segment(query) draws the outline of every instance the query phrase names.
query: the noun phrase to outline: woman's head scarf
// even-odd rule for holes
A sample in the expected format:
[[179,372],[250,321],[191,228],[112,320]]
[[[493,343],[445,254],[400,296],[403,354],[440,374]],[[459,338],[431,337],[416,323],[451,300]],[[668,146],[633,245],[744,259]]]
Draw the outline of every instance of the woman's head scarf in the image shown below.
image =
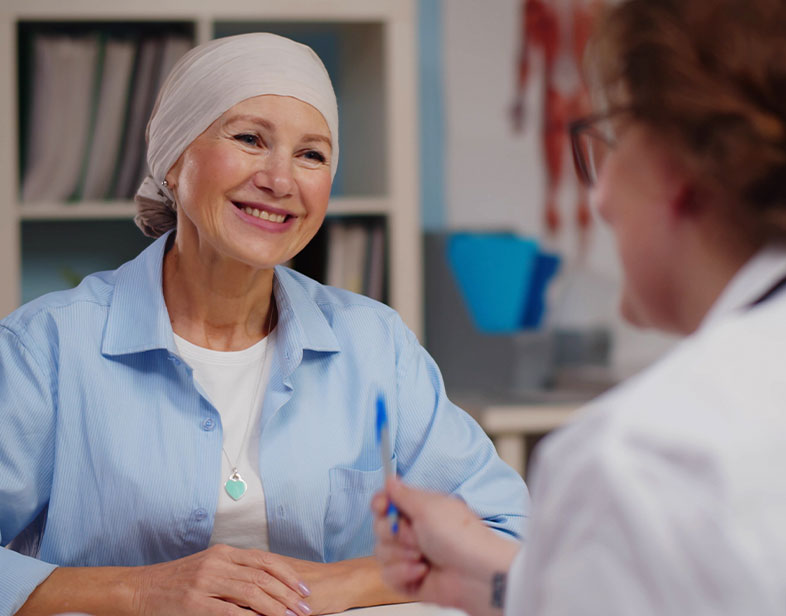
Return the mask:
[[338,161],[338,112],[335,94],[328,74],[321,60],[309,47],[280,36],[268,33],[252,33],[216,39],[191,50],[177,62],[160,90],[146,131],[148,174],[136,194],[137,214],[134,221],[147,236],[157,237],[176,226],[176,212],[173,194],[163,182],[167,173],[187,147],[218,118],[235,104],[252,97],[268,94],[294,97],[314,107],[322,114],[329,128],[332,143],[331,172],[334,178]]

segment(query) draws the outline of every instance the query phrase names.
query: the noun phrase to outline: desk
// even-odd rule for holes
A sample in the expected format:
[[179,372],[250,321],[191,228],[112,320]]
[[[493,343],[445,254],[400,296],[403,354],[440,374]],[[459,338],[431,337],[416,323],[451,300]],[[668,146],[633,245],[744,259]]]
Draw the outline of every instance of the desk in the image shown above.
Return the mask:
[[[443,607],[432,604],[422,603],[404,603],[406,604],[388,605],[360,608],[354,608],[337,614],[349,616],[467,616],[467,614],[461,610]],[[71,612],[63,612],[55,616],[91,616],[91,614]]]
[[396,605],[386,605],[362,608],[355,608],[341,613],[347,616],[467,616],[465,612],[457,609],[447,608],[432,604],[422,603],[408,603]]
[[488,406],[477,411],[477,420],[494,443],[500,457],[524,478],[526,470],[527,448],[526,439],[527,435],[544,434],[567,423],[582,404],[575,402],[556,404],[504,404]]

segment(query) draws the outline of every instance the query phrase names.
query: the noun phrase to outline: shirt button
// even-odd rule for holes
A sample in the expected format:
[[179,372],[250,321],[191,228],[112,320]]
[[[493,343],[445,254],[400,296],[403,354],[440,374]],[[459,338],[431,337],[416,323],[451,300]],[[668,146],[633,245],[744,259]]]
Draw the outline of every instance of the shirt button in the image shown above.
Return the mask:
[[180,366],[181,362],[182,363],[180,359],[177,356],[171,355],[170,354],[169,358],[172,363],[176,366]]
[[203,521],[207,516],[207,512],[204,508],[199,508],[194,511],[194,516],[197,521]]
[[206,418],[201,422],[201,426],[204,431],[211,431],[215,428],[216,422],[211,418]]

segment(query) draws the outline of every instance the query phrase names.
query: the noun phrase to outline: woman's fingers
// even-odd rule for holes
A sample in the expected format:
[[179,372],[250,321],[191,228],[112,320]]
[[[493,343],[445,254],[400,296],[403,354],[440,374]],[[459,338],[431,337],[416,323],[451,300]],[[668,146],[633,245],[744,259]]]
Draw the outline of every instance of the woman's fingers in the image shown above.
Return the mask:
[[266,572],[280,581],[302,597],[306,597],[311,593],[292,567],[283,559],[274,554],[258,550],[253,550],[230,548],[231,552],[229,556],[234,563]]
[[[229,576],[236,583],[228,593],[233,593],[228,597],[232,602],[249,607],[255,611],[265,614],[283,614],[288,610],[299,616],[309,616],[313,610],[305,600],[309,593],[308,589],[295,573],[291,566],[273,554],[257,550],[245,550],[229,548],[228,557],[235,566]],[[263,612],[258,608],[264,608]]]
[[222,585],[221,599],[225,601],[267,616],[291,616],[295,614],[299,616],[310,616],[311,610],[299,596],[291,590],[282,592],[284,585],[269,576],[265,577],[252,576],[248,579],[227,579]]
[[139,568],[137,579],[139,612],[151,615],[178,613],[201,615],[244,613],[248,614],[248,610],[267,616],[310,616],[312,610],[305,600],[308,590],[283,557],[254,550],[245,550],[224,545],[216,545],[206,550],[178,560]]

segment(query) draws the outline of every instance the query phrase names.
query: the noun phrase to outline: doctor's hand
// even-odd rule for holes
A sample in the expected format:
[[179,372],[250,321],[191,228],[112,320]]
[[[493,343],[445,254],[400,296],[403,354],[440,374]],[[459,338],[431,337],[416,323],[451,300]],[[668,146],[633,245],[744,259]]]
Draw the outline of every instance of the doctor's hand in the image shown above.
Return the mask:
[[[410,488],[396,479],[388,479],[385,492],[377,493],[372,502],[374,517],[374,530],[377,537],[376,554],[382,565],[383,579],[395,589],[416,599],[460,608],[476,616],[500,613],[499,592],[495,596],[493,580],[497,574],[505,575],[520,546],[516,542],[503,538],[488,528],[457,498]],[[388,502],[394,502],[400,513],[398,531],[394,536],[387,516]]]
[[269,616],[309,616],[311,609],[305,600],[310,592],[284,557],[257,550],[241,549],[223,545],[217,545],[201,552],[173,561],[138,568],[137,587],[135,613],[145,616],[155,616],[169,614],[217,615],[254,613]]

